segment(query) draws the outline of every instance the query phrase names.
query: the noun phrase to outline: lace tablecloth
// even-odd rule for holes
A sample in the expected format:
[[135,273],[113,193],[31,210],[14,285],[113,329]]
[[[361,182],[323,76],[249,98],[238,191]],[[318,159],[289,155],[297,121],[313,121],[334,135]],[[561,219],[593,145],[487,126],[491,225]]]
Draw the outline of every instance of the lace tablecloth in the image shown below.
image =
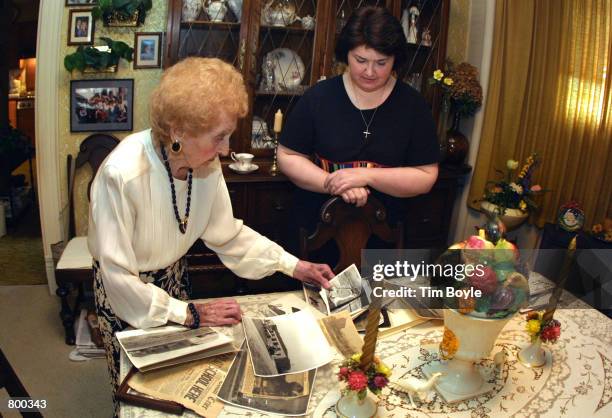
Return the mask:
[[[447,404],[433,390],[424,402],[415,401],[416,408],[412,407],[407,395],[391,387],[385,388],[379,402],[378,415],[384,417],[468,417],[472,418],[497,417],[608,417],[612,416],[612,321],[594,309],[589,309],[579,300],[566,301],[571,308],[558,310],[554,316],[562,323],[562,336],[556,344],[546,345],[548,361],[546,367],[530,370],[517,361],[516,354],[528,341],[522,316],[518,315],[508,323],[499,336],[492,354],[504,347],[510,355],[501,370],[495,369],[490,358],[478,364],[489,377],[488,381],[493,384],[493,391],[465,401]],[[394,378],[409,375],[424,378],[421,370],[422,366],[438,359],[437,346],[442,336],[442,321],[430,321],[418,326],[390,336],[378,342],[377,353],[388,365],[393,366]],[[340,356],[335,362],[319,369],[310,405],[310,415],[316,417],[335,417],[334,406],[339,396],[340,387],[335,376]],[[282,293],[237,297],[246,314],[257,315],[260,307],[284,294]],[[149,417],[164,417],[164,413],[123,404],[120,416],[124,418]],[[259,417],[270,416],[226,405],[221,413],[221,417]],[[122,353],[122,378],[131,366]],[[184,417],[197,417],[192,412],[185,412]]]

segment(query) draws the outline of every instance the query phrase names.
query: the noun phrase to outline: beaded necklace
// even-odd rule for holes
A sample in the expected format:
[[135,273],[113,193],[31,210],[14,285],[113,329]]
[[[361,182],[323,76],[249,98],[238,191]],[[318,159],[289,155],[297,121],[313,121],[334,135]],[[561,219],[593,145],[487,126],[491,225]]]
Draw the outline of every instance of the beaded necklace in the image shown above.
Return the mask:
[[178,223],[179,229],[182,234],[186,233],[190,208],[191,195],[192,187],[192,173],[193,171],[190,167],[188,170],[188,176],[187,180],[188,184],[187,200],[185,213],[185,217],[181,220],[178,211],[176,200],[176,196],[175,187],[172,174],[170,165],[167,156],[164,145],[161,145],[161,152],[166,170],[169,178],[171,190],[172,200],[175,217]]

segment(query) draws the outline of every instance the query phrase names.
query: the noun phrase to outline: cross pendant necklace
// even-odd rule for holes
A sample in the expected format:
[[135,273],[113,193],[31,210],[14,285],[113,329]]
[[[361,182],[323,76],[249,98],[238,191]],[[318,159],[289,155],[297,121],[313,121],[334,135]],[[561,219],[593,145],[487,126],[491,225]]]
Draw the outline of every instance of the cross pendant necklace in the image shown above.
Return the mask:
[[[369,129],[372,123],[378,109],[380,105],[375,108],[373,113],[368,123],[366,120],[362,110],[359,106],[359,104],[357,100],[357,96],[351,80],[349,75],[346,81],[348,81],[347,85],[350,84],[351,88],[351,92],[354,98],[356,106],[358,109],[361,117],[366,129],[362,132],[364,135],[364,140],[368,140],[368,136],[373,134]],[[384,90],[383,93],[384,95]]]
[[364,123],[366,127],[365,131],[361,132],[364,134],[364,140],[367,140],[369,135],[372,135],[372,132],[369,131],[369,128],[373,121],[375,115],[378,109],[378,107],[376,107],[371,117],[369,122],[366,122],[366,120],[361,109],[359,109],[360,114]]

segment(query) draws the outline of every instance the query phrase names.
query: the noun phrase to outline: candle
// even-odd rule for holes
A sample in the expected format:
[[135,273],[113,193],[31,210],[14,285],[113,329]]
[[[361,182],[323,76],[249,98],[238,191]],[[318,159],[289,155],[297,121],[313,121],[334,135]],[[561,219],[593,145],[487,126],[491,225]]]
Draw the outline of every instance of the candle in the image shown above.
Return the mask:
[[370,307],[367,318],[366,332],[365,333],[360,364],[361,370],[367,370],[373,361],[376,345],[378,330],[380,315],[380,308],[370,305]]
[[278,109],[275,115],[274,120],[274,124],[273,128],[274,132],[278,133],[281,132],[283,115],[280,109]]
[[547,307],[543,316],[543,322],[546,322],[552,319],[568,278],[576,249],[576,236],[570,241],[560,273],[560,275],[552,294]]

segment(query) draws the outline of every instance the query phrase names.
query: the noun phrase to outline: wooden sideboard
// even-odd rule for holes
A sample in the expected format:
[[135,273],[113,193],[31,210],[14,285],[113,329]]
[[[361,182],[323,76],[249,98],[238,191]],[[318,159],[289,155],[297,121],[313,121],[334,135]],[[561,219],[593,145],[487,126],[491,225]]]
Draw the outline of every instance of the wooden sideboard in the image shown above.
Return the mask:
[[[244,220],[245,224],[285,247],[292,240],[289,219],[292,215],[294,186],[284,175],[270,176],[268,172],[270,164],[263,159],[255,162],[261,167],[257,172],[246,175],[236,174],[229,170],[226,161],[222,164],[232,203],[235,217]],[[472,169],[468,166],[441,166],[439,178],[431,191],[427,194],[408,199],[408,208],[404,222],[405,228],[405,247],[415,249],[429,249],[442,250],[447,247],[450,223],[456,195],[464,177]],[[239,278],[226,269],[215,254],[198,241],[188,253],[189,269],[195,297],[209,297],[291,290],[300,287],[298,281],[290,280],[280,274],[260,280],[246,280]]]

